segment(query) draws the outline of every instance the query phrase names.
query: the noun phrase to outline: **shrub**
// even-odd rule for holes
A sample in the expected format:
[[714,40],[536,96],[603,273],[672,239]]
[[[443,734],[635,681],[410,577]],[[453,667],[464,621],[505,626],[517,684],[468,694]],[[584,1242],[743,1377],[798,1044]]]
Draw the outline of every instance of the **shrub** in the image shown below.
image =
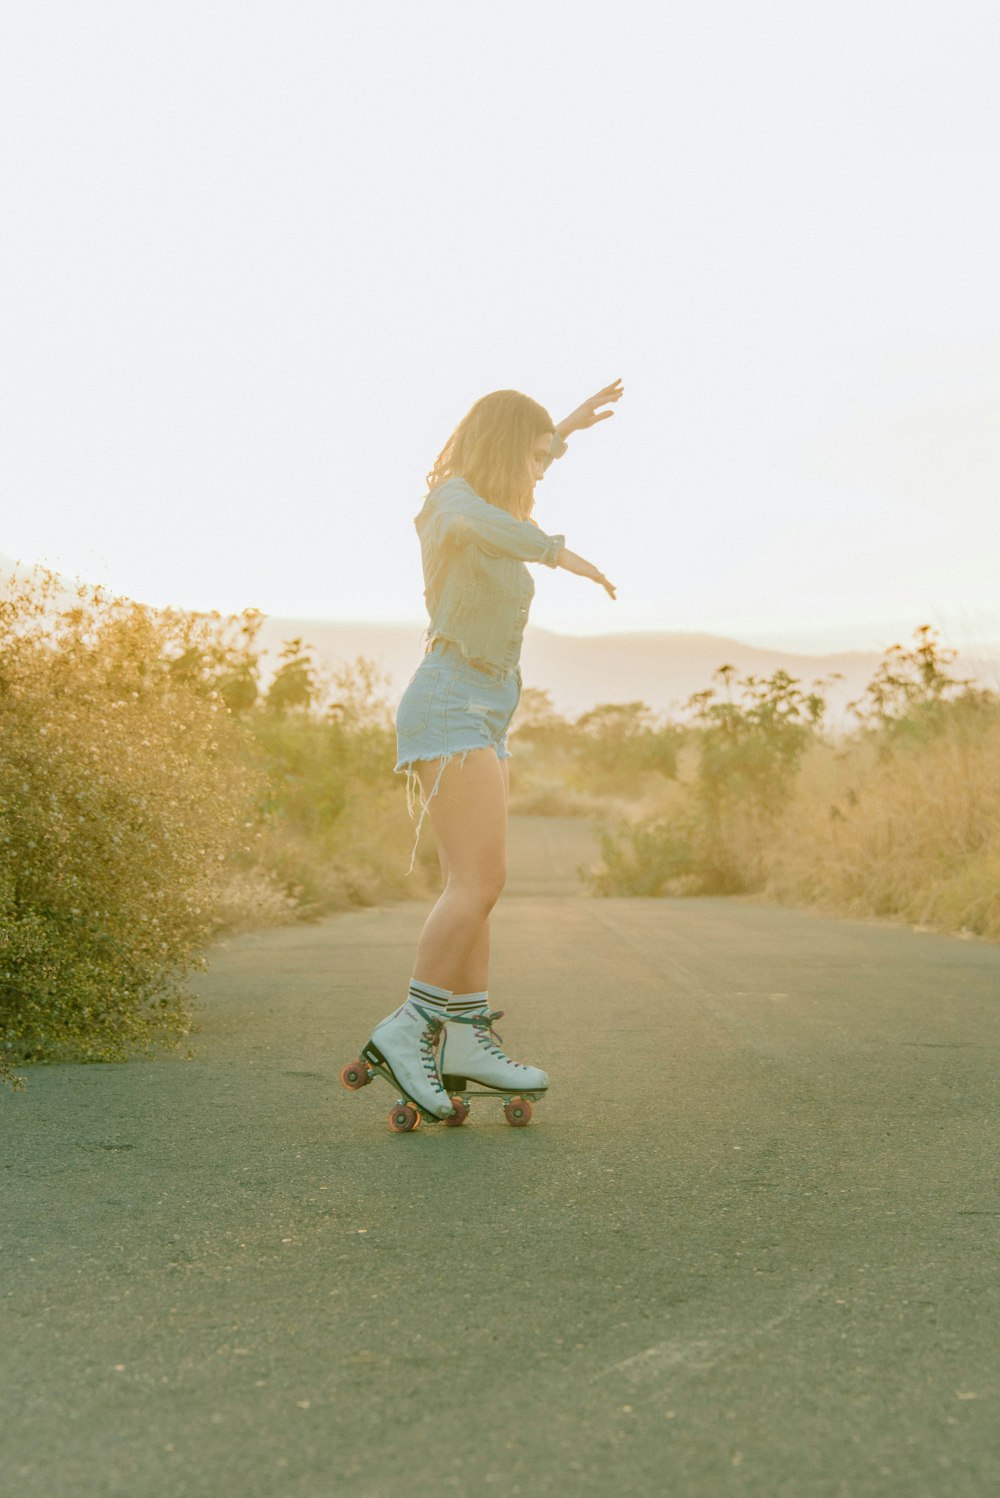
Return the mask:
[[555,711],[549,692],[527,687],[523,692],[510,742],[514,759],[511,773],[511,811],[556,816],[604,817],[616,808],[624,810],[655,795],[664,782],[676,776],[678,752],[683,735],[675,725],[659,723],[645,703],[602,704],[570,721]]
[[191,1026],[185,976],[205,964],[199,952],[214,933],[313,916],[394,895],[420,896],[436,883],[438,871],[434,844],[424,838],[412,876],[406,877],[411,837],[401,777],[393,776],[395,733],[376,668],[364,658],[324,676],[301,638],[287,642],[267,691],[262,694],[256,641],[263,615],[251,610],[235,617],[152,609],[81,587],[71,608],[57,607],[57,579],[45,573],[14,583],[0,602],[0,1077],[11,1078],[10,1061],[116,1060],[159,1043],[175,1043]]
[[693,772],[680,778],[681,802],[666,812],[624,821],[602,839],[604,867],[586,876],[597,894],[638,894],[756,891],[787,901],[819,904],[834,910],[889,916],[1000,938],[1000,700],[950,672],[955,652],[943,650],[933,630],[925,625],[916,631],[912,647],[892,646],[853,708],[858,727],[835,743],[822,736],[822,682],[809,693],[780,671],[765,682],[748,676],[735,699],[731,667],[716,672],[717,687],[691,698],[690,750],[694,756]]
[[603,831],[598,836],[604,865],[596,871],[580,870],[581,875],[598,895],[658,896],[687,893],[698,870],[692,828],[676,817],[660,818],[653,817],[631,822],[622,818],[614,831]]
[[602,836],[603,866],[588,880],[596,892],[606,894],[689,892],[733,893],[759,887],[763,879],[764,852],[793,789],[799,762],[821,723],[826,704],[817,684],[808,694],[783,670],[765,679],[751,675],[737,682],[734,668],[724,665],[713,675],[715,685],[689,699],[690,724],[686,732],[696,754],[696,770],[684,804],[672,812],[621,822],[616,831]]
[[736,683],[741,696],[733,698],[734,668],[723,665],[712,678],[720,685],[690,698],[698,755],[692,839],[702,889],[726,894],[756,888],[763,880],[763,853],[794,786],[800,760],[822,721],[826,703],[817,683],[809,694],[801,690],[799,682],[780,669],[765,679],[750,675]]
[[121,1060],[129,1051],[183,1036],[190,1021],[182,978],[198,964],[197,950],[213,930],[215,897],[227,877],[226,858],[241,842],[248,847],[247,809],[257,784],[243,735],[216,682],[232,671],[232,650],[209,619],[157,611],[81,589],[75,607],[54,613],[55,580],[45,574],[33,583],[15,585],[0,605],[0,1018],[3,1054],[10,1060]]
[[581,764],[605,777],[634,777],[650,770],[670,778],[676,774],[678,738],[677,730],[670,726],[658,726],[650,708],[640,700],[623,704],[601,704],[577,718],[574,728],[578,738],[578,753]]
[[406,817],[403,777],[392,775],[397,745],[392,715],[384,693],[385,682],[374,663],[363,657],[323,675],[300,640],[292,641],[283,656],[291,678],[309,687],[294,694],[270,692],[247,719],[266,780],[262,835],[255,848],[252,861],[283,894],[285,907],[292,918],[313,917],[388,897],[420,897],[433,887],[439,873],[433,841],[423,837],[412,875],[406,876],[413,831]]
[[957,697],[968,701],[990,696],[972,690],[972,680],[953,677],[948,670],[958,653],[942,647],[934,629],[925,625],[917,628],[911,650],[897,643],[886,651],[883,659],[861,697],[849,705],[863,730],[879,739],[882,753],[905,741],[922,743],[953,721]]

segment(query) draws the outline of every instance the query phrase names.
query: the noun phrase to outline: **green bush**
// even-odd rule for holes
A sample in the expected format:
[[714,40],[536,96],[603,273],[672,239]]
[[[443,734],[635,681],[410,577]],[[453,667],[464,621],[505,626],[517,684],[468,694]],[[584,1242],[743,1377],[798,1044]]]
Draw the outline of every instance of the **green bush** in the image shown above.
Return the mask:
[[395,731],[376,668],[365,658],[323,675],[302,639],[288,641],[265,691],[255,642],[264,616],[252,610],[233,617],[152,609],[81,587],[71,608],[57,606],[57,580],[45,573],[12,584],[0,601],[0,1076],[11,1080],[11,1063],[48,1060],[114,1060],[183,1037],[191,1023],[185,977],[205,964],[200,952],[214,933],[307,918],[392,896],[422,896],[437,885],[438,869],[433,841],[424,837],[412,875],[406,876],[413,829],[406,815],[403,777],[394,776]]
[[603,831],[599,835],[603,866],[595,872],[580,869],[582,877],[598,895],[660,896],[687,892],[697,871],[697,861],[692,828],[684,826],[680,819],[653,817],[632,822],[621,818],[615,831]]
[[715,685],[689,699],[690,720],[684,733],[696,756],[696,772],[681,807],[667,816],[658,814],[620,822],[616,832],[602,835],[603,867],[586,877],[592,888],[599,894],[734,893],[758,887],[763,877],[763,853],[792,792],[800,760],[821,725],[826,703],[817,684],[808,694],[783,670],[763,679],[751,675],[737,682],[734,668],[724,665],[713,675]]
[[190,1020],[182,978],[199,964],[197,951],[214,929],[216,896],[228,877],[227,860],[236,847],[249,848],[253,819],[247,814],[259,787],[244,731],[226,705],[217,680],[231,674],[233,652],[213,617],[183,616],[81,590],[75,608],[54,612],[55,579],[15,586],[0,605],[0,1052],[7,1061],[74,1059],[117,1061],[136,1049],[183,1036]]
[[990,694],[973,691],[971,679],[952,677],[949,669],[958,653],[942,647],[933,629],[925,624],[915,631],[913,648],[909,649],[899,644],[890,646],[861,697],[849,705],[863,731],[879,743],[880,752],[885,753],[900,743],[924,743],[935,734],[954,725],[957,699],[965,698],[965,709],[977,702],[989,701]]
[[677,771],[678,731],[672,726],[658,726],[652,710],[641,700],[623,704],[601,704],[578,717],[574,725],[579,763],[588,771],[603,776],[632,778],[653,771],[671,779]]
[[[692,823],[693,860],[698,870],[700,888],[707,893],[735,893],[759,887],[763,877],[763,856],[776,824],[791,795],[802,756],[820,728],[826,705],[817,682],[810,693],[802,692],[799,682],[780,669],[766,679],[750,675],[736,682],[734,668],[723,665],[712,678],[720,685],[690,698],[698,760]],[[734,698],[734,684],[741,695]]]
[[826,702],[817,689],[807,694],[801,691],[799,682],[780,669],[767,679],[751,675],[737,682],[742,698],[733,698],[734,667],[722,666],[712,678],[720,684],[694,696],[688,701],[698,733],[698,799],[707,819],[714,823],[721,821],[730,805],[748,804],[761,814],[775,814],[785,804],[792,788],[798,764],[814,730],[821,724]]
[[[314,664],[307,648],[298,639],[285,648],[284,665],[265,697],[247,719],[268,787],[263,807],[263,833],[254,853],[255,864],[282,890],[287,907],[294,917],[316,916],[355,905],[369,905],[384,897],[423,896],[433,886],[439,870],[432,840],[423,838],[412,876],[406,877],[413,830],[406,817],[403,778],[392,773],[397,748],[392,714],[383,693],[384,683],[373,663],[363,657],[324,676]],[[294,694],[287,689],[290,681],[299,684]]]
[[601,817],[618,807],[635,806],[676,775],[679,748],[684,735],[676,725],[659,723],[649,707],[641,702],[602,704],[572,720],[564,718],[554,707],[548,690],[524,688],[512,734],[511,811],[539,815]]

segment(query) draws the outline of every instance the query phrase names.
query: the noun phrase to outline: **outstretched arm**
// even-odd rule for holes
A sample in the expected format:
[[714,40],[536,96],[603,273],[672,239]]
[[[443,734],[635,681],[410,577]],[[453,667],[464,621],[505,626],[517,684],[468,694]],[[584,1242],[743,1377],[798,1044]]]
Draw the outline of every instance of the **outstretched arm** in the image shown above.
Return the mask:
[[555,429],[556,435],[565,441],[573,432],[583,430],[615,415],[613,410],[598,410],[602,406],[612,405],[618,401],[623,393],[623,381],[619,378],[586,400],[565,418],[557,424]]
[[590,579],[600,584],[614,601],[616,597],[616,588],[596,566],[564,546],[557,554],[555,566],[575,574]]
[[[557,424],[553,441],[552,457],[562,456],[566,448],[566,440],[572,432],[583,430],[614,415],[614,410],[599,410],[603,406],[610,406],[617,402],[623,393],[623,384],[620,377],[586,400],[565,418]],[[616,588],[595,565],[564,546],[556,555],[555,565],[577,575],[593,580],[603,587],[612,599],[616,599]]]

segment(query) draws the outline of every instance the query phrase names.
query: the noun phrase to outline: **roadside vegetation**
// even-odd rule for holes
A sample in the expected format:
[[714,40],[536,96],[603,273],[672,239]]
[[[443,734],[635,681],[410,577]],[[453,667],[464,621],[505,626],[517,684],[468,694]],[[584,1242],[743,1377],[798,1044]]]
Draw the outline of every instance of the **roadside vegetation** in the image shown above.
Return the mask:
[[[44,573],[12,583],[0,601],[0,1077],[29,1061],[117,1060],[182,1042],[193,1023],[188,983],[212,937],[398,898],[432,896],[440,886],[433,837],[422,837],[412,875],[406,876],[413,834],[402,776],[394,776],[395,734],[387,684],[364,657],[331,672],[319,669],[307,641],[289,640],[265,681],[256,642],[263,616],[253,612],[230,617],[157,610],[82,588],[70,608],[58,602],[57,580]],[[827,732],[823,682],[807,687],[783,673],[741,679],[725,665],[676,722],[659,720],[643,702],[602,704],[572,720],[558,714],[547,691],[525,689],[512,735],[511,811],[593,819],[601,830],[601,862],[580,875],[595,895],[744,893],[1000,937],[1000,699],[953,674],[953,658],[925,627],[910,647],[894,646],[856,705],[851,733]]]
[[781,671],[766,679],[737,678],[731,667],[720,667],[710,688],[690,699],[675,783],[658,799],[649,800],[602,833],[602,864],[583,874],[596,894],[753,894],[845,913],[898,917],[915,924],[1000,939],[1000,698],[954,673],[955,658],[924,625],[909,646],[893,645],[860,698],[851,705],[853,728],[836,734],[825,731],[825,682],[807,689]]
[[423,840],[414,872],[405,880],[411,836],[401,778],[391,774],[396,752],[392,716],[374,668],[363,659],[324,677],[301,640],[290,641],[266,689],[254,643],[263,617],[253,612],[230,618],[153,609],[81,588],[72,607],[57,606],[57,580],[45,573],[11,584],[0,600],[0,1074],[25,1061],[114,1060],[181,1040],[191,1028],[191,1004],[185,980],[204,963],[205,944],[218,933],[301,919],[397,896],[427,894],[438,871],[432,840]]

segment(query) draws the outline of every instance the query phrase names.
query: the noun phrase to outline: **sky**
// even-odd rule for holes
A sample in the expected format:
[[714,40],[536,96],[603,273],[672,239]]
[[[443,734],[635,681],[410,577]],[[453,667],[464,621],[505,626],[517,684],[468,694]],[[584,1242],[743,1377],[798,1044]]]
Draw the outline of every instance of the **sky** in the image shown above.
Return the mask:
[[1000,7],[970,0],[641,0],[509,0],[487,7],[456,0],[193,0],[7,0],[0,10],[1,333],[0,552],[156,605],[330,619],[425,620],[415,517],[432,461],[467,408],[490,389],[521,388],[559,418],[617,376],[626,388],[613,418],[577,435],[537,489],[535,518],[608,574],[619,596],[568,573],[536,568],[532,623],[569,634],[658,629],[716,633],[795,649],[880,648],[926,621],[955,643],[1000,642],[1000,146],[996,100]]

